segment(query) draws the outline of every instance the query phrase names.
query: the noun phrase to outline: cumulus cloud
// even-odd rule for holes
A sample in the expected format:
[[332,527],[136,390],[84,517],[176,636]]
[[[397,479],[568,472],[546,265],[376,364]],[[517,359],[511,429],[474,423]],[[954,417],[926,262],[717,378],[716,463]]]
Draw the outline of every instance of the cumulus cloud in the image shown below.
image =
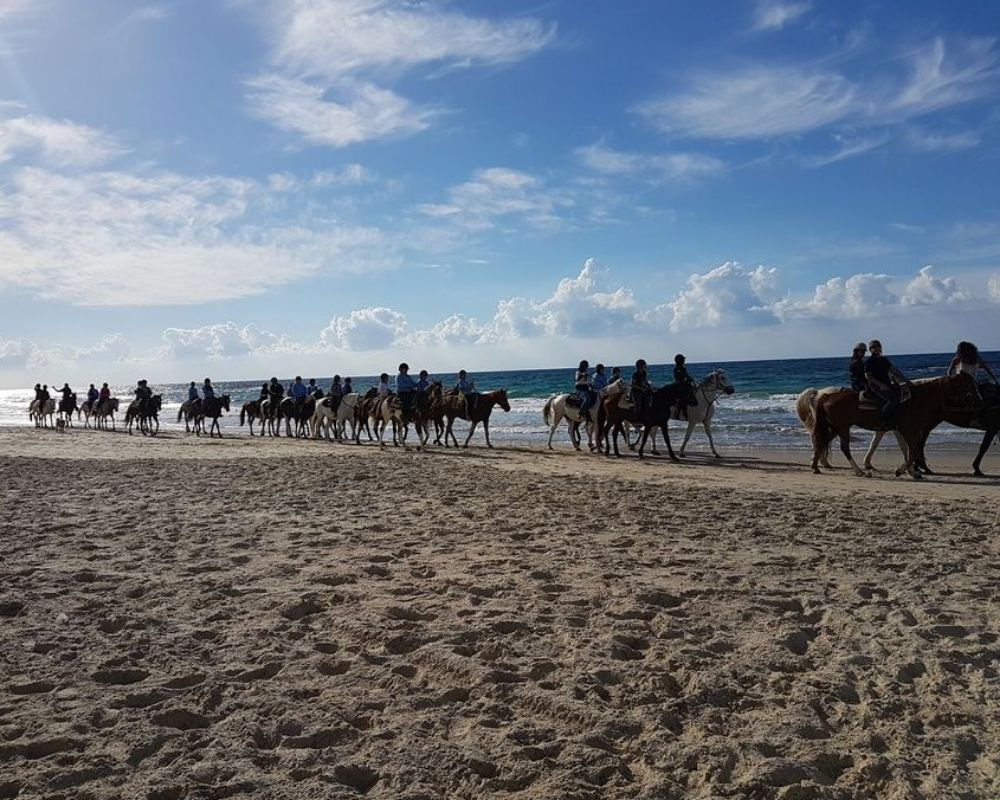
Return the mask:
[[320,334],[321,342],[326,345],[348,350],[376,350],[388,348],[398,341],[407,331],[407,320],[403,314],[387,307],[372,307],[353,311],[346,316],[335,316]]
[[497,20],[463,14],[437,2],[403,4],[380,0],[277,0],[269,5],[268,28],[276,33],[272,58],[276,71],[252,81],[251,105],[255,113],[284,130],[298,133],[311,142],[339,147],[374,138],[415,133],[426,128],[435,112],[419,107],[384,86],[385,81],[415,68],[431,66],[454,69],[514,62],[544,48],[555,36],[555,27],[526,16]]
[[888,275],[865,273],[846,277],[834,277],[816,287],[812,296],[805,299],[783,299],[773,306],[774,313],[782,320],[809,317],[842,318],[855,318],[869,315],[883,307],[895,304],[897,299],[889,287],[891,279]]
[[253,325],[239,326],[232,322],[228,322],[187,329],[181,328],[169,328],[163,331],[162,337],[166,344],[166,356],[179,359],[190,357],[232,358],[257,353],[270,349],[276,349],[286,341],[283,337],[261,330]]
[[0,340],[0,370],[11,370],[22,369],[32,363],[36,347],[34,343],[24,338],[12,340]]
[[900,297],[900,305],[907,306],[953,304],[962,302],[970,298],[967,293],[960,289],[954,277],[940,278],[934,275],[934,269],[930,264],[920,269],[916,277],[907,283]]
[[675,332],[706,327],[756,325],[774,322],[775,316],[769,306],[777,291],[777,269],[758,266],[751,270],[735,262],[727,262],[703,274],[691,275],[676,299],[666,305],[673,311],[669,329]]

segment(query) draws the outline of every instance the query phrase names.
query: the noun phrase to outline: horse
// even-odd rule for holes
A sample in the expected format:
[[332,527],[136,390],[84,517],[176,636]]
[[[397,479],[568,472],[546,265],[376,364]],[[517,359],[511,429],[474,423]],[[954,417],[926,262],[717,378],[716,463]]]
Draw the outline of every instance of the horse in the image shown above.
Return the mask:
[[258,400],[250,400],[241,407],[240,416],[240,424],[241,428],[249,420],[250,434],[253,437],[253,427],[256,420],[261,417],[261,431],[260,435],[264,436],[264,428],[265,422],[263,418],[261,409],[262,401]]
[[667,445],[669,459],[677,461],[668,434],[668,424],[672,408],[687,391],[687,387],[682,384],[668,384],[650,393],[648,402],[641,415],[637,415],[631,403],[626,407],[622,405],[625,397],[620,394],[604,396],[598,405],[598,438],[599,446],[603,445],[603,451],[610,457],[611,451],[608,441],[609,430],[613,432],[613,447],[615,456],[620,457],[618,442],[619,435],[624,433],[624,423],[639,423],[643,428],[638,454],[640,458],[644,458],[644,449],[648,436],[655,428],[659,428]]
[[38,400],[33,400],[29,405],[29,419],[34,421],[36,427],[54,427],[54,418],[56,411],[56,403],[55,398],[47,398],[40,409]]
[[[899,407],[894,425],[904,445],[904,462],[895,472],[897,477],[906,472],[915,478],[920,477],[916,464],[922,442],[933,428],[944,421],[950,409],[973,410],[975,403],[975,385],[971,377],[963,373],[955,376],[933,379],[924,383],[912,384],[910,400]],[[858,477],[863,477],[871,474],[862,470],[854,460],[850,450],[850,431],[852,426],[857,425],[868,430],[881,430],[886,428],[877,408],[862,405],[859,392],[849,389],[819,394],[816,399],[812,436],[813,442],[813,473],[820,474],[819,462],[834,438],[839,438],[842,451]]]
[[85,429],[90,428],[90,422],[92,417],[94,418],[95,428],[97,423],[97,400],[92,401],[88,399],[81,404],[80,405],[77,411],[78,420],[81,416],[85,423]]
[[299,404],[294,397],[287,397],[282,400],[279,407],[279,418],[278,427],[280,436],[280,418],[285,420],[286,434],[290,439],[293,435],[290,422],[294,419],[296,423],[295,437],[309,436],[308,426],[315,410],[316,402],[315,397],[309,395]]
[[72,427],[72,416],[78,412],[77,393],[72,393],[68,397],[64,396],[59,402],[58,407],[58,418],[64,421],[65,427]]
[[393,425],[394,444],[398,442],[405,451],[409,449],[406,443],[409,425],[414,423],[419,443],[416,448],[422,450],[428,438],[424,421],[430,405],[428,394],[423,392],[413,392],[412,405],[409,409],[404,409],[401,397],[392,393],[375,404],[372,415],[376,435],[380,448],[385,446],[383,439],[385,431],[391,421]]
[[487,448],[493,448],[489,438],[489,420],[494,406],[498,405],[508,414],[510,409],[506,388],[480,393],[475,408],[469,413],[467,402],[458,391],[452,390],[443,394],[441,402],[442,413],[447,419],[444,436],[447,448],[449,435],[457,449],[458,445],[453,432],[453,424],[456,417],[470,422],[470,427],[463,448],[467,448],[478,424],[482,422]]
[[217,431],[220,439],[222,437],[219,419],[223,413],[230,411],[230,395],[224,393],[220,398],[210,397],[204,399],[199,405],[197,415],[194,422],[194,431],[198,437],[204,429],[204,422],[208,417],[212,420],[208,432],[211,439],[213,431]]
[[138,399],[133,400],[126,411],[124,420],[128,426],[128,433],[132,436],[132,426],[138,420],[139,430],[144,435],[157,435],[159,428],[158,413],[162,408],[162,394],[154,395],[148,400],[143,401]]
[[112,430],[116,430],[114,414],[119,410],[119,398],[108,398],[103,401],[99,402],[94,414],[96,418],[96,426],[101,429],[106,429],[107,425],[107,419],[110,418],[112,426]]
[[190,433],[192,423],[197,433],[197,420],[202,408],[202,400],[199,398],[186,400],[182,403],[178,410],[177,419],[177,423],[184,419],[186,432]]
[[416,405],[419,425],[418,434],[421,438],[421,444],[426,445],[430,438],[429,424],[434,424],[436,438],[435,443],[440,445],[440,437],[444,430],[443,415],[443,393],[441,381],[432,381],[425,392],[417,394],[423,396]]
[[[973,475],[977,477],[985,477],[981,469],[981,463],[990,446],[1000,433],[1000,404],[992,404],[977,409],[945,408],[944,421],[957,427],[984,431],[984,435],[973,463]],[[915,465],[917,469],[927,474],[933,474],[926,461],[924,450],[931,431],[927,430],[919,442]],[[866,470],[872,469],[871,460],[884,435],[884,431],[876,431],[873,436],[864,464]]]
[[[703,426],[710,445],[711,452],[715,458],[721,457],[715,447],[711,431],[710,422],[714,415],[715,405],[716,400],[722,395],[734,395],[735,389],[729,381],[726,372],[721,369],[716,369],[710,373],[698,383],[694,389],[694,393],[697,403],[686,407],[687,429],[681,446],[678,452],[679,456],[684,457],[686,446],[695,428],[699,423]],[[672,418],[683,420],[679,407]]]
[[[578,396],[575,392],[550,396],[543,407],[543,420],[550,428],[548,448],[552,449],[552,440],[554,433],[562,419],[566,418],[571,442],[576,450],[580,451],[579,425],[584,421],[580,418],[579,405],[573,402]],[[597,420],[597,409],[602,397],[621,395],[626,389],[625,383],[621,378],[608,385],[598,393],[597,401],[588,410],[587,428],[588,434],[588,446],[593,452],[598,446],[594,439]]]

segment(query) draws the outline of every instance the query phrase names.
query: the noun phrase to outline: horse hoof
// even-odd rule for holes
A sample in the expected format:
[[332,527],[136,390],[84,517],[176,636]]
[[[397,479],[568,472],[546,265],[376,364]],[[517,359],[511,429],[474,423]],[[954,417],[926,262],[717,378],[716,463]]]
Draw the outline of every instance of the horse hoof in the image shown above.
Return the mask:
[[975,469],[973,473],[974,477],[986,477],[986,475],[979,469]]

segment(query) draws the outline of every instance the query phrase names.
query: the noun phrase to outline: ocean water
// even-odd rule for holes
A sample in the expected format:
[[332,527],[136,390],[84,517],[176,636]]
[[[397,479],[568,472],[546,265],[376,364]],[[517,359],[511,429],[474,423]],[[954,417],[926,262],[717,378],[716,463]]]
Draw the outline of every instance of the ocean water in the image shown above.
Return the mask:
[[[719,398],[712,426],[717,447],[744,448],[775,447],[809,449],[809,439],[795,413],[795,399],[804,388],[846,384],[848,357],[836,358],[746,361],[738,362],[689,363],[689,371],[697,380],[715,368],[725,369],[737,393]],[[544,444],[549,432],[542,419],[543,403],[553,394],[572,390],[574,370],[572,366],[563,369],[481,372],[470,374],[480,391],[506,387],[512,409],[508,415],[497,409],[491,419],[491,438],[495,444]],[[218,395],[230,393],[233,410],[220,420],[225,434],[235,435],[248,430],[239,426],[239,409],[244,402],[258,397],[262,380],[229,382],[212,378]],[[912,379],[945,375],[952,354],[892,355],[893,363]],[[32,390],[0,390],[0,426],[28,426],[27,409]],[[176,421],[179,407],[188,394],[186,384],[151,384],[154,392],[165,395],[160,427],[165,430],[184,430]],[[932,442],[979,444],[982,434],[942,425],[933,433]],[[670,381],[672,365],[651,365],[649,378],[656,386]],[[696,451],[709,448],[700,426],[693,434],[689,449]],[[374,376],[352,376],[355,390],[364,390],[378,382]],[[112,386],[115,396],[130,398],[133,386]],[[1000,368],[1000,352],[982,353],[988,362]],[[568,438],[564,427],[557,432],[554,442],[565,445]],[[454,383],[455,375],[432,375],[447,386]],[[321,376],[314,376],[321,387],[328,387],[332,379]],[[632,373],[628,365],[620,365],[626,378]],[[75,386],[82,399],[87,387]],[[464,423],[457,421],[455,431],[465,430]],[[683,430],[683,423],[672,423],[676,427]],[[287,387],[291,380],[281,379]]]

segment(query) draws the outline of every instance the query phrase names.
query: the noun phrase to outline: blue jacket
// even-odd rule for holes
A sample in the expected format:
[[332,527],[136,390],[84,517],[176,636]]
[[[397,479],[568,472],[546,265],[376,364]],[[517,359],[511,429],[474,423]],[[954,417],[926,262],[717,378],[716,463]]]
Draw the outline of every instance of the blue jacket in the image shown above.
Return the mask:
[[404,373],[399,373],[395,379],[395,392],[399,394],[417,391],[417,384],[413,377]]
[[424,378],[418,380],[416,384],[417,391],[421,392],[425,392],[431,387],[432,383],[428,378]]
[[461,379],[457,382],[456,387],[459,391],[465,394],[472,394],[476,393],[474,383],[471,379],[467,378],[465,379]]
[[97,400],[99,396],[99,391],[95,388],[91,388],[88,392],[87,396],[89,401],[93,402]]
[[205,399],[215,398],[214,389],[211,385],[204,385],[202,388],[203,396],[204,394]]
[[191,386],[193,387],[189,387],[188,400],[193,402],[199,398],[198,390],[196,386]]
[[308,394],[308,388],[306,384],[300,383],[293,383],[291,387],[291,396],[296,399],[305,399]]
[[599,392],[606,388],[608,384],[608,380],[607,376],[601,373],[594,373],[591,383],[591,388],[595,391]]

